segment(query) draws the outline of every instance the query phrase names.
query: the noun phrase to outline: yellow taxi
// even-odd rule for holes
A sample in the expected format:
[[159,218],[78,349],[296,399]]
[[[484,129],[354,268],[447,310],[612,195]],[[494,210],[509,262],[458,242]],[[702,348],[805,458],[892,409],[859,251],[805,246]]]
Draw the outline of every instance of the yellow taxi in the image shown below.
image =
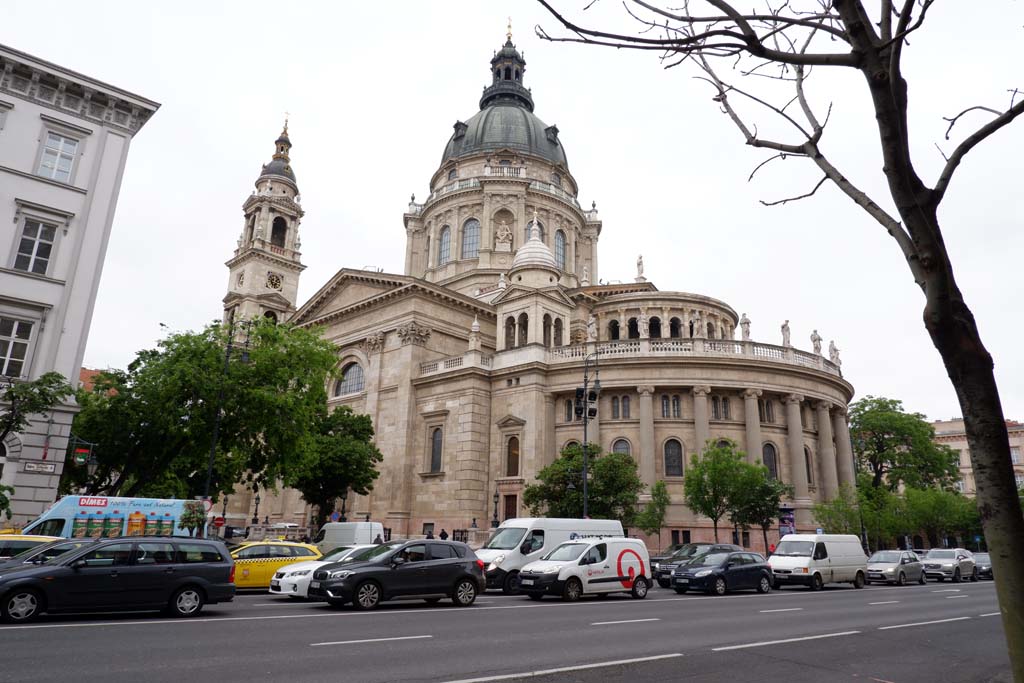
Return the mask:
[[237,588],[269,588],[272,577],[278,569],[289,564],[317,560],[322,554],[315,545],[283,541],[258,541],[245,543],[232,550],[231,554],[235,564],[235,584]]
[[4,534],[0,536],[0,561],[5,561],[21,553],[47,543],[59,539],[58,537],[34,535],[10,534]]

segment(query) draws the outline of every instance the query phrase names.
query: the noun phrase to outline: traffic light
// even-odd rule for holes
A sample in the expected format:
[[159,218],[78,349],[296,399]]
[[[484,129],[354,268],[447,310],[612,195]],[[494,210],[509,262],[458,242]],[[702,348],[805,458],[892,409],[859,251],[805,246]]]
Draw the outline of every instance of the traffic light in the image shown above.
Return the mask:
[[575,391],[574,410],[575,417],[578,419],[582,419],[585,408],[584,398],[586,391],[581,387],[577,387]]
[[595,390],[590,390],[587,394],[587,414],[590,419],[597,417],[598,411],[598,392]]

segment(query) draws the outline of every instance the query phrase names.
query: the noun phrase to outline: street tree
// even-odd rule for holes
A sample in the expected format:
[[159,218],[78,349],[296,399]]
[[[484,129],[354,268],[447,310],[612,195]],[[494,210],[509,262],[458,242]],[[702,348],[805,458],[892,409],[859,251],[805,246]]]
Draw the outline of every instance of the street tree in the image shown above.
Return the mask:
[[651,488],[651,498],[637,516],[635,526],[648,535],[658,534],[658,547],[661,548],[661,532],[664,524],[668,506],[671,502],[666,483],[662,480],[658,480]]
[[860,528],[860,513],[858,509],[858,501],[857,490],[848,484],[844,484],[840,488],[837,496],[831,500],[815,504],[812,509],[813,515],[818,525],[828,533],[845,534],[859,534]]
[[729,441],[718,443],[708,441],[702,454],[693,456],[691,464],[685,473],[684,486],[684,497],[687,504],[693,511],[710,519],[713,525],[715,542],[718,542],[718,530],[719,522],[730,510],[734,500],[738,495],[738,484],[742,478],[744,471],[743,455],[736,450],[735,444]]
[[[637,473],[637,464],[629,455],[620,453],[602,453],[598,445],[590,443],[588,447],[588,516],[592,518],[617,519],[625,526],[632,526],[635,519],[639,496],[644,486]],[[582,476],[583,450],[580,445],[572,444],[563,449],[559,457],[536,475],[537,483],[526,486],[523,493],[523,501],[533,514],[555,517],[578,518],[582,516],[583,504]]]
[[[953,261],[939,221],[940,208],[958,169],[970,152],[1024,114],[1024,97],[1009,83],[1008,106],[975,105],[947,117],[947,139],[981,116],[985,121],[955,139],[952,149],[942,152],[944,163],[934,179],[923,178],[915,153],[926,148],[913,145],[908,116],[911,89],[903,72],[903,54],[914,34],[929,30],[926,18],[935,0],[880,0],[870,11],[862,0],[821,0],[811,3],[783,3],[760,10],[733,0],[708,0],[658,6],[646,0],[626,2],[626,11],[638,30],[628,33],[584,26],[556,11],[548,0],[538,0],[567,31],[555,36],[538,27],[539,36],[548,40],[648,51],[660,55],[666,67],[689,63],[711,88],[712,100],[738,130],[746,144],[770,154],[754,173],[775,161],[790,158],[806,160],[822,177],[810,191],[766,204],[776,206],[813,196],[822,185],[829,182],[892,238],[924,298],[923,323],[946,368],[963,414],[983,527],[992,555],[1004,626],[1014,675],[1024,681],[1024,543],[1024,518],[1012,472],[1008,435],[993,369],[993,361],[954,274]],[[873,133],[882,159],[881,176],[866,179],[861,187],[836,164],[824,140],[832,109],[816,107],[805,86],[813,70],[816,82],[842,71],[862,76],[865,105],[852,114],[862,126],[864,141]],[[887,196],[870,196],[864,188],[874,186],[883,181]],[[1015,30],[993,14],[992,31]],[[752,122],[751,111],[759,111],[771,120]],[[721,66],[732,71],[727,81]]]
[[887,486],[891,490],[897,490],[902,485],[919,488],[951,486],[959,476],[958,452],[945,445],[936,443],[934,427],[928,423],[923,414],[904,412],[901,401],[882,397],[867,396],[849,406],[851,440],[859,468],[871,474],[871,487]]
[[12,518],[11,503],[10,497],[15,488],[0,484],[0,514],[3,514],[5,518],[9,520]]
[[375,466],[384,458],[373,442],[374,430],[370,416],[357,414],[348,406],[340,406],[331,412],[317,417],[313,440],[295,471],[287,475],[286,483],[299,491],[307,502],[317,507],[320,525],[327,521],[337,499],[348,491],[361,495],[369,494],[379,474]]
[[794,495],[792,487],[770,477],[767,468],[763,465],[757,465],[741,462],[740,471],[730,505],[730,516],[734,523],[744,529],[753,527],[761,529],[765,550],[768,549],[767,531],[778,523],[780,509],[783,498]]
[[963,515],[959,495],[949,491],[934,488],[922,489],[909,488],[905,491],[904,496],[906,502],[908,517],[912,520],[915,527],[925,533],[931,547],[942,546],[942,540],[951,533],[957,531]]
[[72,394],[72,389],[63,375],[57,372],[48,372],[31,381],[10,380],[0,393],[0,403],[4,411],[0,418],[0,444],[11,434],[22,431],[28,425],[32,415],[39,415],[49,410]]
[[66,491],[84,488],[87,492],[130,496],[175,494],[181,498],[203,493],[214,427],[221,413],[210,492],[230,491],[236,482],[249,477],[271,485],[298,467],[314,439],[317,417],[326,411],[326,380],[336,363],[335,350],[314,331],[262,320],[255,322],[245,335],[237,335],[230,362],[225,364],[228,331],[216,323],[199,332],[170,333],[154,349],[141,350],[125,370],[107,370],[95,378],[92,392],[80,391],[77,397],[82,408],[72,427],[78,437],[97,444],[93,449],[97,467],[93,477],[69,459],[61,487]]

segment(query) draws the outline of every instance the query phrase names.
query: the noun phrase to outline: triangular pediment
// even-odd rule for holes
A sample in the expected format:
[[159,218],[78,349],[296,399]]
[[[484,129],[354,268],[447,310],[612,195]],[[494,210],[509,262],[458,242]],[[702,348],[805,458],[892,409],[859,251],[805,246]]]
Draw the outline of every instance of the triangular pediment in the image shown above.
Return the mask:
[[496,422],[496,426],[500,428],[509,428],[522,427],[526,425],[526,421],[510,414],[508,414]]
[[542,289],[527,288],[514,285],[510,285],[490,302],[496,306],[516,301],[520,299],[539,296],[569,307],[575,307],[575,303],[561,288],[557,287]]
[[400,288],[409,284],[413,279],[404,276],[351,269],[342,269],[333,277],[297,311],[291,322],[301,324],[322,316],[335,310],[339,310],[360,302]]

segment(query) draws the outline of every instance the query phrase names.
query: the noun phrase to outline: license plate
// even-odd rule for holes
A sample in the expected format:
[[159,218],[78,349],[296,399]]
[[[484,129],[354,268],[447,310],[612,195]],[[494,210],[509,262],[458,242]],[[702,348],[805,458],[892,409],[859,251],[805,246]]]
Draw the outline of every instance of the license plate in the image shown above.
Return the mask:
[[521,585],[532,585],[534,584],[534,580],[532,579],[521,579],[520,582]]
[[280,587],[280,582],[277,580],[272,580],[270,586],[276,588]]
[[311,581],[310,586],[312,588],[319,588],[320,586],[320,582],[318,581]]
[[687,578],[680,578],[676,579],[676,584],[687,584],[689,583],[689,579]]

